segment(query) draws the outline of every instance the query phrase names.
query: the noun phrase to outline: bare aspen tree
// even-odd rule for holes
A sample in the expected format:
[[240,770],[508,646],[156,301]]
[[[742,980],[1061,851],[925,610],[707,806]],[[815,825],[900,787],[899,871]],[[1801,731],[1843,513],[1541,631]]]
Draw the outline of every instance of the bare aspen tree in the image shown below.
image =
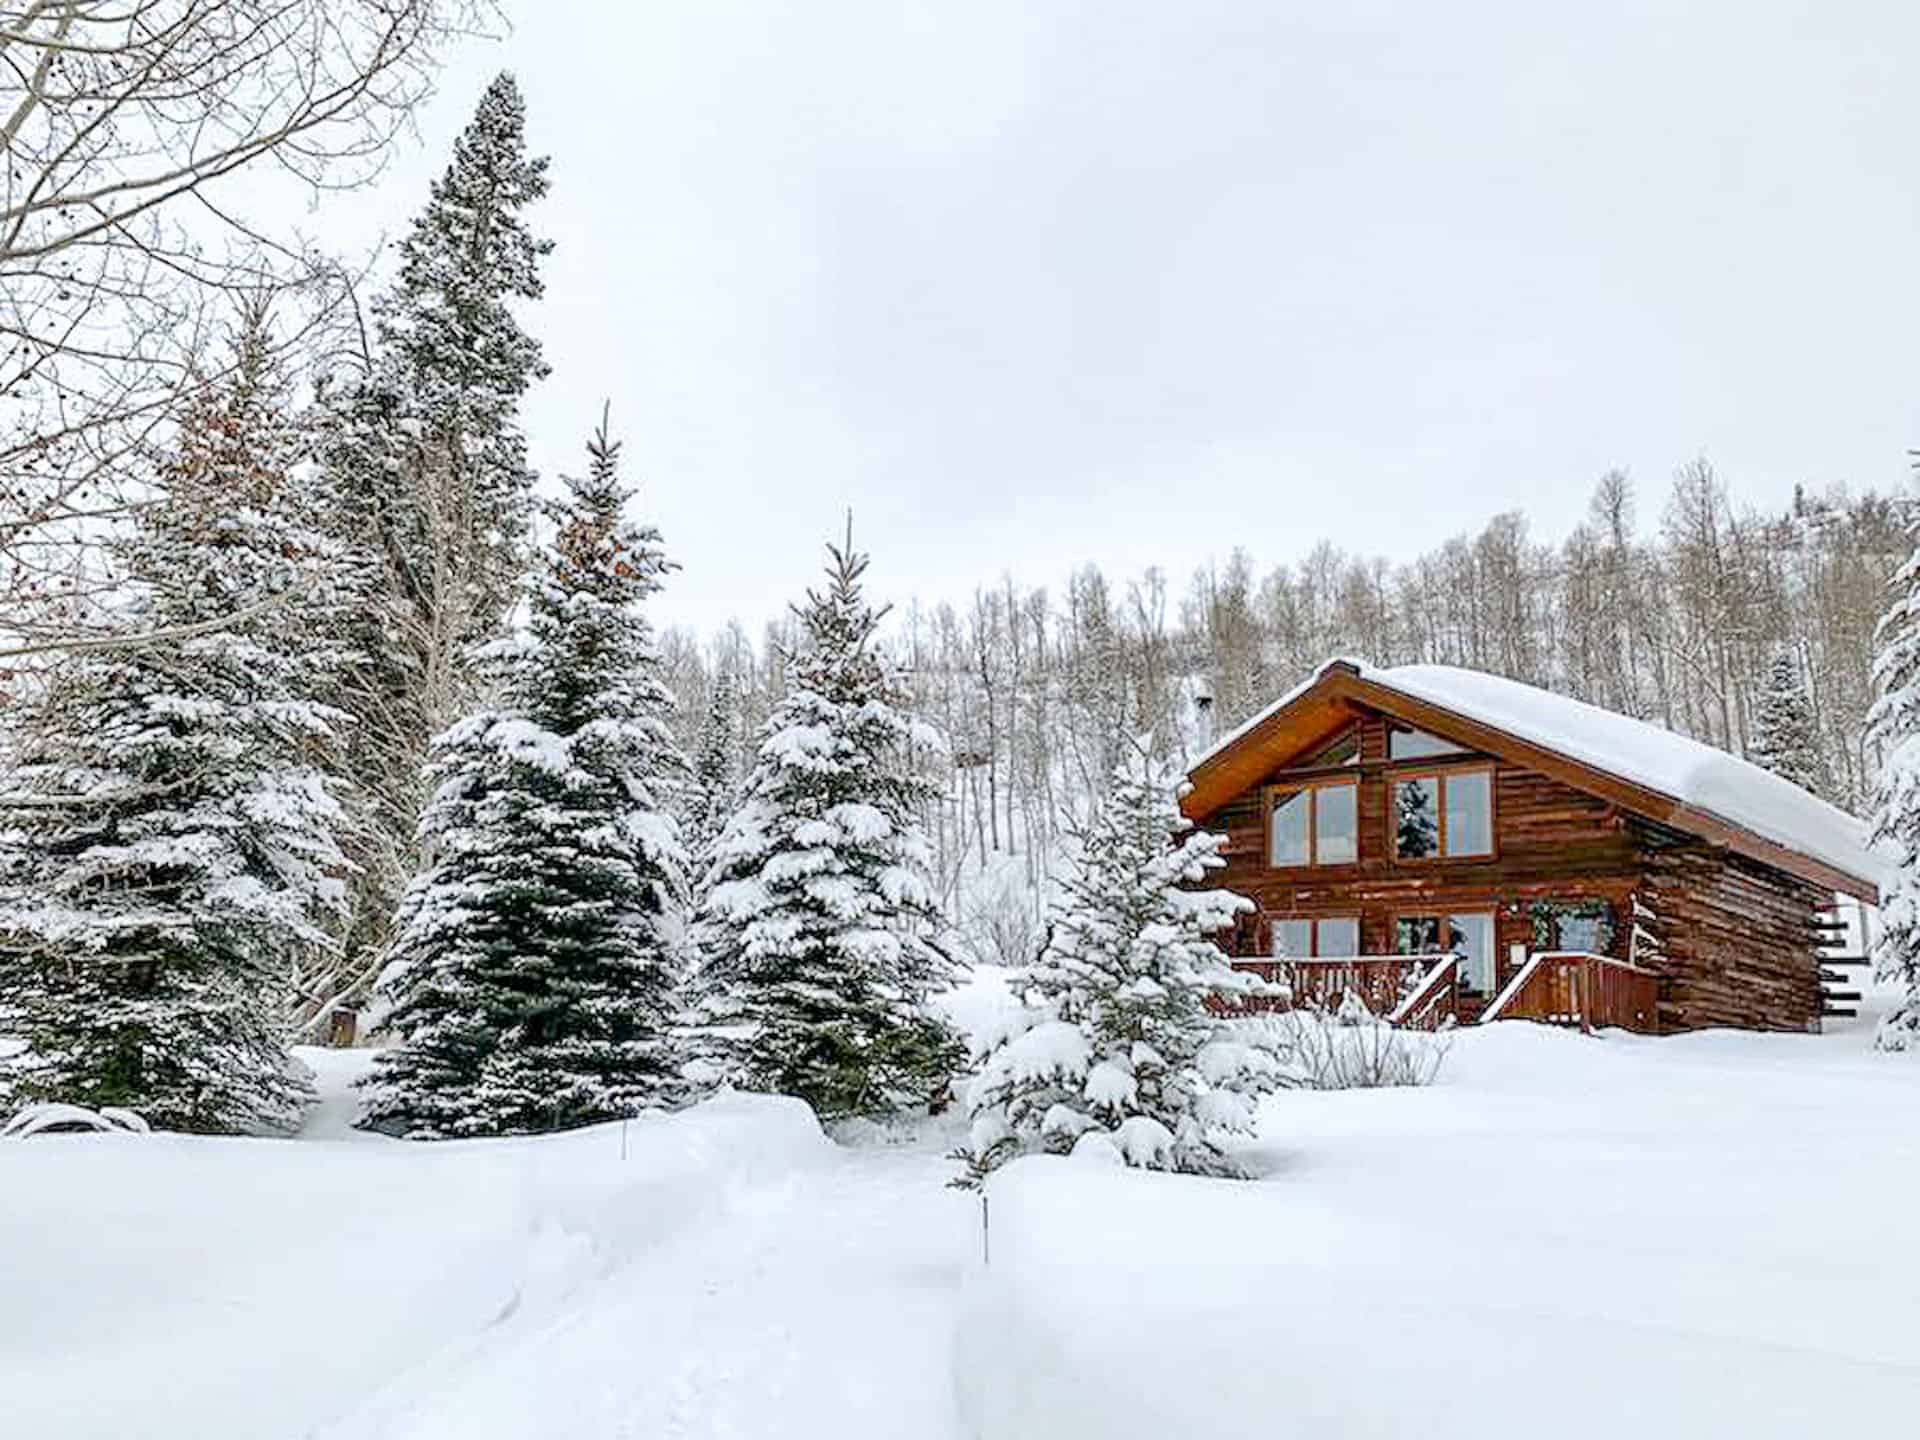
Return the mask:
[[467,0],[15,0],[0,4],[0,147],[7,163],[0,195],[0,624],[40,649],[58,649],[88,624],[91,598],[112,582],[94,563],[101,529],[147,497],[147,461],[195,391],[226,378],[203,360],[233,312],[229,297],[298,283],[317,290],[333,270],[286,237],[267,234],[245,211],[242,178],[263,171],[315,190],[359,185],[377,174],[391,138],[429,93],[439,46],[481,8]]
[[1059,600],[1006,579],[976,591],[968,607],[904,605],[894,640],[909,656],[916,705],[953,737],[951,770],[929,829],[935,837],[941,907],[979,956],[1006,957],[1026,942],[1009,875],[1022,877],[1027,915],[1039,915],[1061,837],[1102,793],[1115,736],[1161,727],[1162,745],[1198,738],[1191,697],[1201,687],[1213,697],[1216,727],[1230,727],[1270,702],[1332,655],[1352,654],[1376,664],[1441,663],[1482,667],[1736,748],[1750,729],[1772,647],[1790,648],[1805,675],[1820,753],[1836,798],[1858,806],[1877,768],[1863,722],[1874,695],[1867,662],[1888,579],[1910,551],[1898,505],[1885,497],[1836,490],[1800,497],[1785,515],[1736,509],[1710,466],[1685,467],[1675,503],[1657,534],[1640,533],[1631,478],[1611,470],[1596,481],[1584,522],[1555,546],[1533,541],[1523,514],[1505,513],[1400,564],[1344,553],[1327,541],[1262,574],[1242,551],[1198,568],[1173,605],[1160,572],[1114,581],[1092,564],[1073,572]]

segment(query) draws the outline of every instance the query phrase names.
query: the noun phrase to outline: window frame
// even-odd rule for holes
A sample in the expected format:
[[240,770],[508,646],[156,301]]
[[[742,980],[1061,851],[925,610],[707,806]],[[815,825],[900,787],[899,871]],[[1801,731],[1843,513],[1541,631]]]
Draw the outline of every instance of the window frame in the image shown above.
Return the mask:
[[[1386,758],[1389,764],[1428,764],[1468,758],[1476,753],[1470,748],[1436,733],[1408,723],[1390,721],[1386,728]],[[1401,755],[1394,755],[1394,740],[1397,735],[1416,736],[1443,748],[1426,750],[1421,753]]]
[[[1394,955],[1423,955],[1433,953],[1460,953],[1443,950],[1436,952],[1406,952],[1398,949],[1400,924],[1405,920],[1435,920],[1441,928],[1441,945],[1445,945],[1448,931],[1459,918],[1483,918],[1490,921],[1488,936],[1491,948],[1488,960],[1488,978],[1492,988],[1486,992],[1468,991],[1478,996],[1483,993],[1489,998],[1498,992],[1501,982],[1500,919],[1503,904],[1498,898],[1418,908],[1395,909],[1388,914],[1388,938]],[[1462,964],[1460,984],[1466,990],[1467,979],[1464,954],[1459,954]]]
[[[1287,871],[1334,868],[1359,864],[1360,859],[1362,829],[1360,798],[1360,775],[1335,775],[1271,784],[1263,787],[1263,835],[1262,846],[1265,869]],[[1352,791],[1354,823],[1352,828],[1353,854],[1351,858],[1323,862],[1319,857],[1318,812],[1320,790],[1346,787]],[[1299,794],[1309,795],[1307,822],[1308,858],[1303,862],[1275,863],[1272,847],[1274,812],[1280,800]]]
[[[1294,961],[1329,959],[1350,959],[1365,953],[1364,948],[1365,939],[1361,916],[1357,910],[1307,914],[1291,913],[1273,913],[1266,916],[1269,932],[1266,946],[1267,958]],[[1280,957],[1274,948],[1273,929],[1282,923],[1304,923],[1310,927],[1310,954]],[[1356,949],[1351,954],[1330,956],[1321,954],[1320,926],[1326,922],[1351,923],[1354,927]]]
[[[1424,865],[1447,861],[1483,863],[1497,860],[1500,853],[1498,821],[1497,767],[1483,758],[1466,763],[1440,766],[1415,765],[1389,770],[1384,778],[1387,786],[1385,823],[1387,851],[1395,864]],[[1483,774],[1487,781],[1488,849],[1465,854],[1454,854],[1449,851],[1449,838],[1447,783],[1449,777],[1474,773]],[[1435,781],[1438,836],[1438,847],[1434,854],[1422,856],[1403,855],[1398,849],[1399,835],[1397,788],[1400,784],[1429,778]]]

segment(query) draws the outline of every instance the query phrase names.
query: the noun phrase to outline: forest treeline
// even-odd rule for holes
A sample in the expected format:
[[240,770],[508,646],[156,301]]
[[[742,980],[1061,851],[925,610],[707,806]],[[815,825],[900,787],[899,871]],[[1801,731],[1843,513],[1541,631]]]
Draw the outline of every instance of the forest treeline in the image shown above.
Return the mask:
[[[0,455],[0,987],[1,1087],[18,1099],[133,1111],[172,1129],[293,1129],[312,1095],[289,1043],[375,1031],[391,1041],[363,1121],[421,1138],[562,1128],[689,1100],[724,1083],[799,1095],[828,1117],[947,1102],[966,1052],[934,998],[974,959],[1052,966],[1060,982],[1009,1065],[1004,1133],[976,1135],[978,1171],[1034,1116],[1051,1143],[1099,1124],[1133,1163],[1210,1168],[1201,1098],[1274,1079],[1205,1002],[1243,987],[1209,936],[1244,900],[1224,896],[1204,915],[1173,892],[1203,872],[1218,838],[1186,834],[1174,803],[1181,762],[1335,655],[1469,666],[1533,682],[1702,737],[1861,809],[1880,779],[1880,832],[1920,851],[1920,601],[1888,585],[1909,551],[1903,500],[1831,490],[1771,515],[1737,503],[1704,459],[1682,465],[1649,524],[1624,474],[1600,479],[1585,523],[1559,543],[1536,542],[1517,513],[1400,566],[1319,546],[1267,573],[1242,550],[1184,579],[1159,570],[1116,580],[1086,565],[1057,590],[1000,577],[962,605],[872,601],[852,520],[820,583],[756,641],[734,622],[657,637],[649,607],[677,564],[620,470],[617,433],[603,408],[582,472],[535,474],[521,402],[548,374],[537,324],[551,244],[534,221],[550,167],[527,150],[522,93],[506,73],[491,81],[375,289],[245,268],[189,287],[210,328],[183,335],[172,368],[121,357],[86,406],[76,381],[99,359],[54,334],[11,388],[16,451]],[[1095,1111],[1060,1131],[1028,1065],[1077,1074]],[[1920,997],[1920,944],[1909,900],[1887,921],[1909,993]],[[346,157],[422,93],[408,81],[362,118]],[[89,102],[77,90],[43,137],[49,166]],[[462,6],[412,2],[419,51]],[[41,278],[106,326],[124,322],[111,293],[75,301],[64,280]],[[1167,974],[1180,974],[1178,1034],[1158,1027]],[[69,44],[40,20],[20,30],[50,56]],[[1920,998],[1895,1037],[1920,1033]]]
[[[1016,886],[1029,887],[1032,913],[1060,837],[1112,773],[1115,725],[1151,735],[1160,751],[1178,758],[1256,712],[1336,654],[1384,664],[1433,663],[1470,667],[1544,686],[1748,755],[1771,671],[1784,657],[1797,673],[1814,717],[1819,789],[1856,814],[1869,806],[1877,763],[1865,721],[1874,698],[1873,636],[1894,576],[1910,551],[1899,497],[1845,488],[1798,492],[1784,513],[1742,504],[1706,458],[1682,463],[1650,516],[1632,478],[1615,470],[1596,481],[1584,521],[1558,543],[1534,537],[1524,512],[1507,512],[1405,564],[1358,556],[1322,539],[1301,558],[1265,568],[1243,548],[1179,581],[1161,570],[1119,579],[1088,563],[1059,590],[1004,578],[981,585],[965,606],[896,600],[892,633],[922,709],[950,738],[951,785],[933,825],[947,904],[955,920],[990,929]],[[693,750],[711,726],[716,679],[724,674],[743,766],[758,722],[779,694],[786,625],[771,625],[756,645],[737,623],[712,636],[675,630],[664,647],[684,742]]]

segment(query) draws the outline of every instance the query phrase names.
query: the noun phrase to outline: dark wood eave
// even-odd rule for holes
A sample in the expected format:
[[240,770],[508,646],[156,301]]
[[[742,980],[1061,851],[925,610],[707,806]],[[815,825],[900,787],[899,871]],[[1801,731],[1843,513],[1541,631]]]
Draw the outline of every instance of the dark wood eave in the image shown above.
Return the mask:
[[1192,769],[1182,810],[1197,822],[1262,780],[1272,770],[1280,748],[1294,754],[1335,727],[1358,705],[1527,767],[1656,822],[1712,842],[1784,872],[1873,904],[1879,900],[1876,883],[1769,839],[1713,813],[1432,702],[1368,680],[1346,662],[1332,662],[1311,686]]

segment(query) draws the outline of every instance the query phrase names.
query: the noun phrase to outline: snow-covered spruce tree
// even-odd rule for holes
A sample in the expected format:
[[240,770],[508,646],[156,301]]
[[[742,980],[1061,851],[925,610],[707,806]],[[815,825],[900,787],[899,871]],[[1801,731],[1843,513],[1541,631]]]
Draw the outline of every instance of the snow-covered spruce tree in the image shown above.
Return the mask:
[[[1881,932],[1875,947],[1875,978],[1901,988],[1901,999],[1879,1025],[1875,1043],[1882,1050],[1920,1052],[1920,550],[1918,546],[1895,578],[1895,599],[1878,626],[1874,674],[1880,696],[1868,717],[1869,733],[1883,750],[1877,792],[1872,836],[1898,856],[1892,881],[1882,891]],[[1919,516],[1909,526],[1920,539]]]
[[405,892],[384,988],[395,1001],[390,1023],[402,1042],[376,1062],[363,1124],[419,1138],[539,1132],[615,1118],[679,1098],[680,1057],[674,1035],[687,889],[686,857],[672,810],[688,769],[666,723],[672,704],[644,607],[668,568],[658,531],[622,519],[629,493],[617,476],[617,449],[603,427],[590,444],[589,469],[550,510],[556,540],[529,587],[527,633],[493,646],[487,663],[500,683],[500,703],[460,721],[437,739],[431,772],[436,788],[421,825],[431,864]]
[[730,662],[717,666],[709,691],[707,712],[699,731],[685,813],[685,829],[688,846],[702,874],[712,860],[711,849],[734,806],[738,784],[734,759],[739,742],[738,683]]
[[32,1049],[15,1078],[22,1097],[131,1108],[158,1126],[213,1133],[286,1130],[298,1120],[308,1089],[288,1054],[285,1021],[291,976],[309,953],[326,945],[344,894],[338,803],[324,767],[345,717],[314,700],[333,657],[326,630],[329,545],[306,525],[292,468],[300,452],[262,314],[256,311],[241,338],[228,381],[211,387],[182,419],[175,452],[159,476],[159,497],[111,548],[129,597],[104,645],[79,654],[58,672],[22,730],[16,765],[0,799],[0,1030],[24,1036]]
[[803,643],[787,657],[788,691],[769,716],[740,803],[716,842],[697,921],[705,1024],[732,1036],[729,1074],[751,1088],[798,1096],[828,1119],[928,1101],[942,1091],[964,1053],[957,1035],[928,1002],[951,982],[952,964],[929,938],[938,918],[928,877],[929,847],[917,815],[938,792],[921,767],[940,739],[906,710],[904,682],[876,634],[884,613],[868,605],[861,586],[868,559],[852,550],[850,533],[845,547],[830,547],[829,583],[798,609]]
[[1223,837],[1194,830],[1178,809],[1176,779],[1139,744],[1129,746],[1098,811],[1076,833],[1078,864],[1053,909],[1049,942],[1016,984],[1028,1008],[986,1057],[968,1096],[972,1127],[960,1184],[971,1184],[1019,1153],[1107,1145],[1130,1165],[1213,1175],[1237,1174],[1219,1138],[1251,1129],[1256,1098],[1280,1082],[1279,1058],[1261,1040],[1260,1022],[1228,1019],[1211,1006],[1260,988],[1251,976],[1234,971],[1212,937],[1229,927],[1250,902],[1225,890],[1192,888],[1219,866]]
[[1747,758],[1815,795],[1825,795],[1828,785],[1811,700],[1792,652],[1781,650],[1773,659],[1756,705]]
[[477,693],[469,655],[499,630],[524,569],[535,478],[518,418],[522,398],[549,368],[512,308],[542,295],[540,264],[552,245],[531,233],[523,213],[548,190],[547,161],[526,155],[524,102],[511,75],[494,78],[400,247],[400,267],[392,287],[374,301],[373,347],[360,373],[327,388],[319,408],[320,489],[329,499],[334,527],[357,566],[354,647],[363,659],[342,677],[338,702],[358,717],[351,758],[361,798],[349,846],[359,867],[348,947],[335,992],[352,994],[367,983],[384,950],[399,894],[418,864],[413,835],[426,793],[419,783],[430,739],[473,705]]

